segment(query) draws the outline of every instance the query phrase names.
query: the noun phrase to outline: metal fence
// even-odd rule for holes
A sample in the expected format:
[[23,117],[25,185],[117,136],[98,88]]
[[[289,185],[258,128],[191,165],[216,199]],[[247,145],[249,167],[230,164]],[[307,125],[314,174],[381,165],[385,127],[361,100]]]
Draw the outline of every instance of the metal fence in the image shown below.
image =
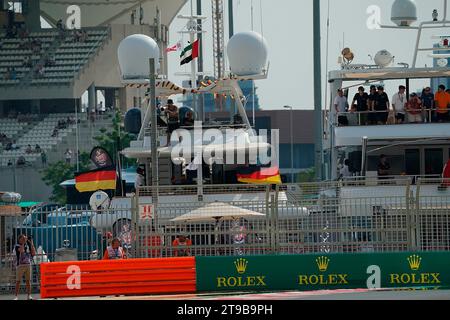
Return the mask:
[[[147,187],[138,188],[136,196],[113,201],[108,209],[94,211],[86,207],[69,207],[40,209],[24,214],[2,214],[0,221],[0,289],[12,290],[15,279],[15,262],[14,247],[20,234],[31,235],[38,253],[34,260],[34,284],[38,285],[40,263],[46,261],[102,259],[106,247],[114,236],[119,238],[130,257],[170,257],[188,254],[195,256],[284,254],[323,253],[421,251],[445,251],[450,249],[450,182],[439,179],[415,179],[403,178],[378,180],[356,179],[341,181],[270,186],[246,185],[205,186],[200,190],[194,186],[161,187],[154,189]],[[185,242],[179,240],[180,234],[190,239]]]

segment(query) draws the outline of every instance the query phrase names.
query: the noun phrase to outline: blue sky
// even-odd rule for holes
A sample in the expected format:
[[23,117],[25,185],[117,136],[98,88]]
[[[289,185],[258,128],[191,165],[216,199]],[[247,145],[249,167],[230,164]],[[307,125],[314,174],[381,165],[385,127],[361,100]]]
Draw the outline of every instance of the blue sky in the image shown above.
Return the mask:
[[[270,74],[268,79],[256,82],[262,109],[280,109],[284,105],[291,105],[298,109],[313,109],[313,59],[312,0],[234,0],[235,14],[235,32],[252,30],[251,5],[253,1],[253,30],[263,34],[269,45]],[[330,22],[328,60],[328,70],[338,69],[337,59],[344,44],[352,48],[355,55],[354,63],[373,63],[369,57],[382,49],[390,51],[395,57],[395,63],[404,62],[412,64],[414,46],[417,32],[409,30],[369,30],[365,24],[369,16],[366,11],[371,4],[381,7],[381,24],[391,24],[390,13],[394,0],[321,0],[322,6],[322,47],[323,95],[325,95],[326,47],[328,1],[330,5]],[[203,52],[205,63],[205,71],[213,72],[212,34],[211,19],[211,0],[203,0],[203,14],[208,17],[204,25],[206,32]],[[441,18],[443,14],[443,0],[416,0],[419,21],[430,21],[433,9],[438,9]],[[182,77],[174,76],[176,72],[190,71],[190,66],[180,68],[178,54],[169,53],[169,77],[181,84]],[[177,33],[184,25],[186,21],[175,19],[170,28],[170,44],[174,44],[183,37]],[[399,82],[387,82],[386,87],[389,96],[395,93]],[[417,80],[411,82],[412,89],[421,89],[427,82]],[[432,64],[431,58],[421,55],[418,61],[421,65]],[[432,45],[431,33],[425,33],[423,44]],[[227,15],[227,5],[228,1],[224,0],[225,6],[225,33],[228,40]],[[190,2],[179,12],[186,15],[190,13]],[[185,43],[189,37],[184,35]]]

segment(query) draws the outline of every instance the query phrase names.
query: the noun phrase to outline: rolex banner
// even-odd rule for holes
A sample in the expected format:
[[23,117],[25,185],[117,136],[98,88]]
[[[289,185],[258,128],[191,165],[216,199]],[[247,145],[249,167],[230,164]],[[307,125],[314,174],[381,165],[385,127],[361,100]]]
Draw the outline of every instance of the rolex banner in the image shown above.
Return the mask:
[[199,40],[196,40],[194,43],[190,44],[185,48],[184,48],[182,52],[181,51],[180,60],[181,60],[180,65],[182,65],[186,64],[190,62],[199,56]]
[[347,254],[319,254],[227,257],[196,257],[197,291],[237,291],[308,290],[341,289],[371,289],[394,288],[405,289],[410,288],[419,290],[450,289],[450,252],[403,252],[401,253],[369,253]]

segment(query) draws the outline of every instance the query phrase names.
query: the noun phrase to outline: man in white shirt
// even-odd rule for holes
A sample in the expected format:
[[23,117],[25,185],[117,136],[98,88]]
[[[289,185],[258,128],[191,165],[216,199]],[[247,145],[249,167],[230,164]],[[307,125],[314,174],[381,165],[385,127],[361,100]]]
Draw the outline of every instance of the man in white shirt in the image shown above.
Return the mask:
[[71,163],[72,153],[73,152],[69,149],[66,149],[66,152],[64,153],[65,157],[66,163],[69,164]]
[[350,162],[349,159],[345,159],[342,168],[340,170],[340,177],[343,178],[352,176],[352,174],[349,169]]
[[400,84],[399,88],[399,92],[393,95],[392,100],[392,105],[394,113],[395,113],[396,121],[399,124],[405,122],[405,106],[407,102],[407,98],[405,93],[406,87]]
[[344,96],[343,91],[342,89],[338,89],[338,94],[335,99],[334,102],[335,109],[336,113],[338,116],[338,122],[339,126],[346,126],[348,125],[348,121],[347,117],[344,113],[348,111],[348,104],[347,97]]

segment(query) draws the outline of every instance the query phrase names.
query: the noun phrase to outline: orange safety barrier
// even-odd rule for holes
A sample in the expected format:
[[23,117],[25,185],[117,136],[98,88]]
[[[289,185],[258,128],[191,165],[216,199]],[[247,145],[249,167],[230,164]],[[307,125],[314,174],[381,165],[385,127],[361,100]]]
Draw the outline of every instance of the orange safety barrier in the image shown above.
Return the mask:
[[75,297],[109,295],[157,294],[168,293],[196,293],[196,270],[195,257],[182,257],[180,258],[160,258],[138,259],[110,260],[59,262],[44,263],[40,264],[41,272],[41,298]]

